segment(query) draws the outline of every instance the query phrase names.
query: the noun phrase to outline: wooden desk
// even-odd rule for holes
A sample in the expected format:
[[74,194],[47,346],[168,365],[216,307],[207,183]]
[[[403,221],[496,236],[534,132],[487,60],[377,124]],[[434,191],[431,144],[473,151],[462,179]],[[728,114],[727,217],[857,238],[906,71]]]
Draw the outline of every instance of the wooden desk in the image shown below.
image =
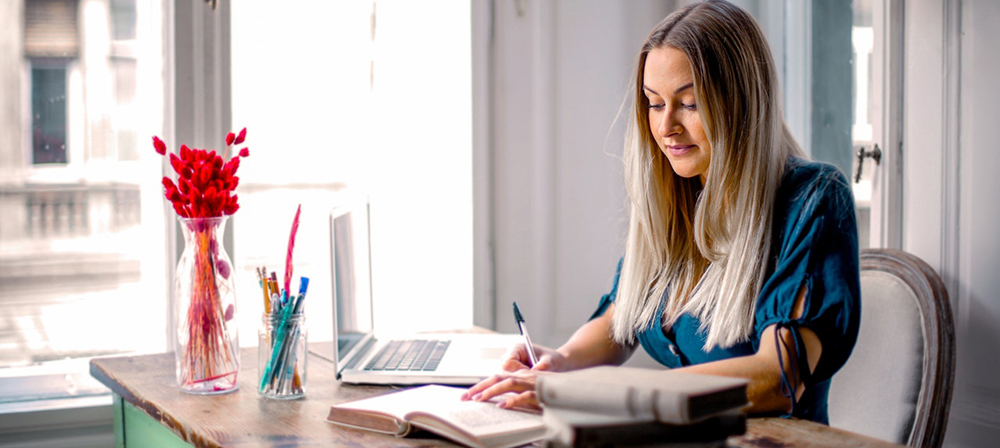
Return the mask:
[[[310,353],[306,397],[298,400],[284,401],[261,398],[256,391],[256,348],[243,349],[239,391],[225,395],[199,396],[182,393],[175,384],[173,353],[129,357],[99,358],[91,361],[91,374],[113,391],[114,396],[116,447],[134,446],[261,447],[301,447],[324,446],[381,447],[419,446],[424,447],[455,446],[446,440],[424,433],[421,438],[399,438],[336,426],[325,421],[330,405],[388,392],[389,388],[377,386],[358,386],[342,384],[335,380],[331,362]],[[899,447],[896,445],[807,421],[776,418],[754,418],[749,420],[747,434],[730,439],[728,444],[735,447]]]

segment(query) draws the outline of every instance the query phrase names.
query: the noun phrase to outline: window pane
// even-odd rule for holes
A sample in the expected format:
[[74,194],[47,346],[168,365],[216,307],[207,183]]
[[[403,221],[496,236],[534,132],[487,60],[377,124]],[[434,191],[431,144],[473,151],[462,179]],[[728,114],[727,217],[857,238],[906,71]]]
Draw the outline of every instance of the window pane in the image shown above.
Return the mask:
[[781,1],[743,0],[738,2],[754,14],[764,29],[775,55],[784,91],[786,121],[805,151],[814,159],[830,163],[838,167],[850,179],[855,197],[859,231],[859,243],[862,248],[870,245],[871,172],[876,162],[866,157],[860,181],[856,181],[857,151],[862,148],[869,152],[873,147],[871,94],[873,81],[871,67],[874,31],[872,22],[873,0],[787,0]]
[[[343,187],[367,178],[365,159],[373,138],[362,130],[371,90],[372,42],[372,1],[312,2],[307,17],[295,8],[276,8],[265,2],[232,2],[232,87],[234,128],[248,127],[247,141],[252,155],[241,162],[238,192],[241,205],[233,220],[234,254],[241,345],[254,345],[264,306],[254,269],[264,266],[283,279],[290,229],[298,204],[302,209],[293,255],[293,290],[297,290],[300,276],[311,278],[306,304],[311,342],[333,339],[329,250],[329,213]],[[288,71],[291,61],[308,61],[309,69]],[[323,48],[323,57],[315,57],[317,45]]]
[[112,26],[112,37],[116,40],[131,40],[136,38],[136,4],[135,0],[111,0],[110,6]]
[[[852,5],[853,9],[852,43],[853,51],[853,101],[852,150],[855,156],[858,150],[871,151],[874,146],[872,119],[872,65],[874,45],[873,11],[872,0],[855,0]],[[854,191],[859,228],[859,243],[862,248],[870,247],[870,231],[872,184],[871,179],[875,162],[872,158],[865,158],[860,177],[853,178]],[[856,162],[853,166],[852,176],[858,176]]]
[[[0,217],[0,316],[0,402],[94,393],[99,390],[88,384],[86,360],[93,356],[122,353],[163,351],[166,347],[165,218],[161,194],[162,158],[138,143],[163,132],[162,0],[86,1],[24,2],[23,15],[0,15],[0,53],[6,62],[0,70],[0,110],[15,111],[15,116],[0,122]],[[22,59],[8,59],[6,55],[23,55]]]
[[31,79],[32,153],[33,157],[32,162],[36,164],[59,163],[67,163],[66,149],[67,113],[66,69],[64,64],[56,63],[57,67],[32,67],[31,72]]

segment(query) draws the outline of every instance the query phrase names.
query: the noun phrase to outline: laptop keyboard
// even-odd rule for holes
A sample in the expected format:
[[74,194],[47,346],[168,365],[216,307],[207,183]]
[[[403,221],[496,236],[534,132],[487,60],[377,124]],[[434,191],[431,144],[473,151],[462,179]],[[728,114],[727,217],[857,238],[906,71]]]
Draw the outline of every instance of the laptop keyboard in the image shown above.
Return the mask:
[[365,368],[365,370],[382,371],[432,371],[437,368],[445,352],[450,345],[450,341],[428,340],[393,340],[384,346]]

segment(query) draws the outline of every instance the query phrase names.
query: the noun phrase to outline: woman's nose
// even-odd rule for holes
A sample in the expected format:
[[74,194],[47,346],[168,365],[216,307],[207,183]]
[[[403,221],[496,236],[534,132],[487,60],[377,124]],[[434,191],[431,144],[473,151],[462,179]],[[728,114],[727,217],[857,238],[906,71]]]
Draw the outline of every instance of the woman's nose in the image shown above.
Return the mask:
[[674,117],[673,111],[667,109],[660,118],[660,122],[658,126],[658,132],[661,137],[668,137],[679,132],[680,128],[679,124]]

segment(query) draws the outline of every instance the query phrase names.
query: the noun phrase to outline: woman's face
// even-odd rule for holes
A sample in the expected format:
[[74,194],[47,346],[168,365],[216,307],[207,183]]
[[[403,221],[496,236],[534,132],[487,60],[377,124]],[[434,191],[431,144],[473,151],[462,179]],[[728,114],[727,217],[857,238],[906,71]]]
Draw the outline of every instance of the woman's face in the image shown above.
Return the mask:
[[644,68],[644,81],[643,90],[649,102],[648,116],[651,134],[668,160],[674,172],[681,177],[690,178],[699,175],[704,185],[711,157],[711,146],[704,131],[695,99],[692,70],[687,56],[680,50],[670,47],[662,47],[651,50],[647,55]]

